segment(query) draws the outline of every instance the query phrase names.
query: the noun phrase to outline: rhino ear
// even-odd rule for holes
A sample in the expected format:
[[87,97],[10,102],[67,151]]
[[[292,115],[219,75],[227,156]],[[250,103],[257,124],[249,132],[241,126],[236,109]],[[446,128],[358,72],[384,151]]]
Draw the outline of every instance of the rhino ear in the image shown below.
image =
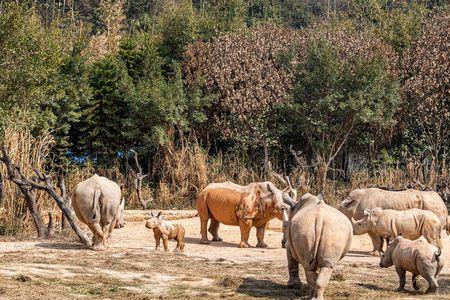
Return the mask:
[[325,201],[324,195],[321,193],[320,192],[317,196],[317,198],[321,201]]
[[159,219],[162,219],[162,211],[159,211],[159,212],[156,217]]
[[150,212],[150,216],[153,217],[154,217],[154,216],[153,212]]
[[353,200],[348,197],[342,201],[340,205],[343,207],[348,208],[353,206],[357,204],[357,201],[355,200]]
[[371,213],[372,212],[368,209],[365,209],[364,212],[364,216],[370,217]]
[[270,184],[268,182],[267,186],[267,190],[271,193],[275,193],[274,192]]

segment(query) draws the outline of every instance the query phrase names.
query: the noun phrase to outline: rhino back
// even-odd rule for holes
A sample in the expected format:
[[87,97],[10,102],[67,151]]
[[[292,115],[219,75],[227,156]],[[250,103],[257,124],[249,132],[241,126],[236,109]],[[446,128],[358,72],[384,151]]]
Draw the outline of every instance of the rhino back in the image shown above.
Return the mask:
[[420,274],[423,266],[427,266],[433,268],[436,263],[434,260],[434,254],[437,250],[437,248],[430,244],[420,239],[412,241],[407,239],[402,239],[396,247],[393,253],[392,257],[394,265],[402,266],[404,268],[408,271],[416,274]]
[[[121,194],[120,187],[114,182],[104,177],[95,175],[78,184],[74,192],[73,203],[72,202],[77,217],[84,223],[90,222],[94,214],[99,213],[103,222],[106,223],[111,222],[115,216],[120,204]],[[96,211],[93,204],[95,195],[96,196],[102,199],[101,211]]]
[[388,191],[376,188],[371,188],[367,189],[360,189],[356,190],[350,194],[350,198],[359,200],[359,204],[355,211],[354,218],[357,220],[364,218],[364,210],[379,207],[383,209],[406,210],[414,208],[430,210],[440,216],[447,216],[448,213],[444,203],[438,194],[434,192],[428,191],[407,190],[401,191]]
[[308,270],[313,270],[325,266],[333,267],[343,257],[344,257],[350,246],[352,235],[352,227],[350,222],[347,217],[337,210],[327,205],[323,201],[319,204],[306,206],[299,210],[292,218],[289,233],[289,243],[292,252],[299,262]]

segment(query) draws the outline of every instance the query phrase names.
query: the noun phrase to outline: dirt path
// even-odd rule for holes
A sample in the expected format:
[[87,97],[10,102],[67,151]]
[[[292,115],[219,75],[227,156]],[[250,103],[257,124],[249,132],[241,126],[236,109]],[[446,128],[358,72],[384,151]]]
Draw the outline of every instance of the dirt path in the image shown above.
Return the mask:
[[[85,297],[102,299],[107,298],[152,299],[160,297],[167,298],[183,298],[214,297],[219,296],[229,298],[282,298],[289,299],[307,295],[307,288],[305,284],[301,292],[287,289],[285,285],[287,277],[285,250],[281,248],[281,222],[274,220],[266,234],[267,249],[252,248],[248,249],[237,248],[240,236],[238,227],[226,226],[222,225],[219,232],[224,241],[203,245],[199,244],[199,221],[197,217],[176,220],[185,226],[187,233],[185,253],[181,255],[154,251],[153,233],[145,228],[141,213],[127,212],[128,219],[135,222],[127,222],[125,228],[114,231],[112,237],[109,241],[110,247],[107,251],[95,252],[88,250],[84,247],[66,240],[55,242],[42,241],[0,242],[0,299],[28,299],[56,297],[62,299]],[[335,271],[326,294],[330,297],[360,299],[363,294],[365,299],[378,298],[407,298],[424,297],[423,293],[426,283],[422,279],[422,292],[397,293],[393,291],[399,282],[394,268],[384,269],[378,268],[379,258],[368,256],[367,252],[371,250],[371,242],[367,235],[354,237],[351,250]],[[444,254],[447,262],[439,282],[441,286],[441,295],[426,297],[448,299],[450,295],[450,250],[450,237],[444,236]],[[255,233],[252,229],[250,244],[256,245]],[[181,213],[185,216],[194,216],[190,211]],[[171,251],[175,246],[175,242],[169,242]],[[411,289],[409,281],[406,289]],[[304,276],[302,272],[301,277],[304,283]]]

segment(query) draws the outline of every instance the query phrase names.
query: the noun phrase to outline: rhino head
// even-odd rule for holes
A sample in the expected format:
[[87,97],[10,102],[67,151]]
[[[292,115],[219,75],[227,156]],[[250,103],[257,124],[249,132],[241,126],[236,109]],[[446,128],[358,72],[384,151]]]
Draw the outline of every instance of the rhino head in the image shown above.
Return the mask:
[[283,223],[282,224],[282,229],[283,235],[281,245],[282,243],[282,248],[286,248],[287,238],[287,232],[288,228],[290,225],[290,220],[292,216],[296,202],[286,193],[284,193],[283,196],[283,200],[284,206],[282,218]]
[[373,229],[379,217],[382,213],[382,209],[377,207],[371,210],[369,209],[364,209],[364,215],[363,219],[356,221],[352,216],[351,220],[353,227],[353,234],[356,235],[361,235],[367,233]]
[[118,209],[118,218],[116,222],[115,228],[123,228],[125,225],[124,211],[125,209],[125,200],[122,196],[121,202]]
[[354,216],[357,206],[358,208],[359,200],[352,199],[348,197],[346,199],[342,201],[338,208],[339,211],[341,212],[350,219]]
[[285,208],[284,199],[285,198],[287,194],[282,192],[271,183],[267,183],[267,189],[268,193],[264,195],[261,195],[261,199],[265,201],[267,201],[268,207],[270,207],[272,215],[279,219],[279,220],[283,220],[283,212]]
[[153,229],[156,228],[162,224],[163,216],[162,218],[162,213],[161,211],[156,215],[154,215],[151,211],[150,216],[150,217],[146,222],[145,227],[149,229]]
[[385,252],[381,255],[380,260],[379,266],[382,268],[386,268],[392,266],[393,264],[392,258],[392,254],[398,244],[403,238],[400,233],[400,235],[398,237],[391,242],[389,244]]

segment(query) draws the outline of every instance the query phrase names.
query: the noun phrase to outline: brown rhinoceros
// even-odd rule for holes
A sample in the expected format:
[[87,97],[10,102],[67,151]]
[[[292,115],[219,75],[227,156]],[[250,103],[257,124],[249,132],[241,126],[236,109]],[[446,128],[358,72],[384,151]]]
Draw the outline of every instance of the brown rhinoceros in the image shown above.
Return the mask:
[[378,236],[389,239],[394,239],[400,234],[405,238],[412,240],[418,239],[422,235],[429,243],[434,245],[439,248],[442,248],[441,235],[441,224],[439,219],[432,211],[417,209],[418,208],[400,211],[388,209],[384,210],[378,207],[371,210],[366,210],[364,218],[358,221],[352,219],[353,233],[357,235],[361,235],[369,232]]
[[264,235],[267,224],[271,219],[276,218],[282,219],[282,213],[284,206],[281,192],[269,184],[262,186],[266,192],[262,191],[260,183],[250,184],[250,188],[243,191],[239,191],[235,189],[225,188],[218,186],[209,186],[200,193],[197,199],[197,208],[201,224],[201,238],[200,242],[205,244],[209,243],[207,235],[207,224],[209,219],[211,219],[209,230],[213,237],[212,241],[219,241],[223,240],[218,236],[218,231],[220,223],[231,225],[239,226],[241,230],[241,238],[240,247],[249,247],[248,242],[249,233],[252,226],[256,227],[257,231],[256,233],[258,242],[256,247],[268,247],[264,242]]
[[[430,210],[438,216],[441,222],[442,229],[446,229],[449,233],[449,224],[447,220],[448,212],[447,208],[441,197],[436,192],[430,191],[421,191],[410,189],[402,191],[389,191],[376,188],[369,188],[365,189],[359,189],[353,190],[347,198],[342,201],[338,209],[350,219],[353,217],[356,221],[364,218],[364,210],[379,207],[383,209],[404,210],[415,208],[426,210]],[[383,239],[379,236],[369,233],[373,243],[373,248],[372,255],[378,256],[382,250],[383,246]]]
[[116,183],[104,177],[101,177],[96,174],[77,185],[75,189],[72,204],[75,212],[78,219],[89,227],[93,234],[93,239],[92,246],[94,250],[102,250],[106,248],[106,239],[109,237],[115,226],[122,219],[121,200],[121,189]]
[[310,296],[316,299],[323,299],[324,291],[329,281],[333,269],[337,264],[346,254],[350,247],[352,238],[352,226],[348,218],[336,209],[326,204],[321,197],[314,196],[308,193],[302,196],[299,201],[288,209],[289,213],[284,214],[285,218],[284,235],[285,235],[289,275],[288,287],[301,287],[301,283],[299,277],[299,263],[303,266],[311,292]]

